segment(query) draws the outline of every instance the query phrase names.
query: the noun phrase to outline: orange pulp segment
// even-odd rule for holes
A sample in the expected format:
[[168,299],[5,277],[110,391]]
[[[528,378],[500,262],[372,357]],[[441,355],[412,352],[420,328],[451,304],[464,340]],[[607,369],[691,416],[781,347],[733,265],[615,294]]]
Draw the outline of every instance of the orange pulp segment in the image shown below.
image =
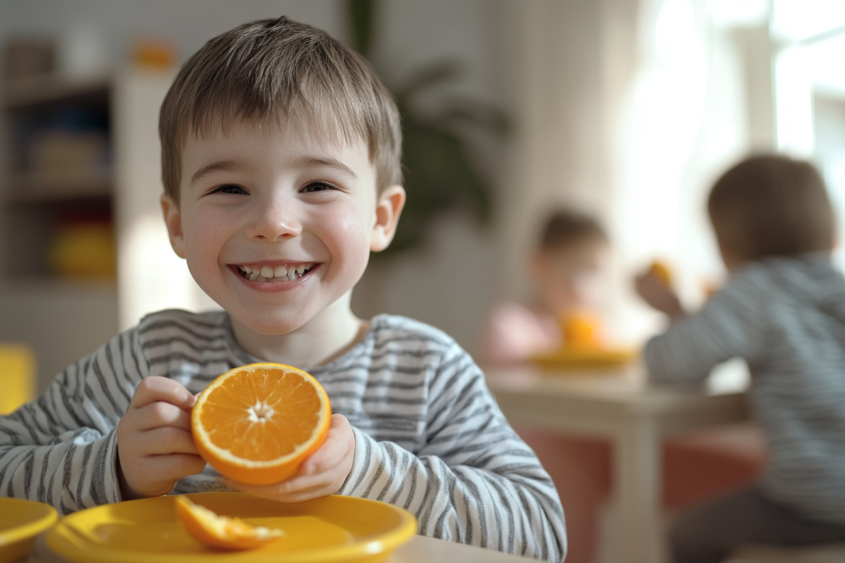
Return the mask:
[[221,474],[239,482],[261,485],[281,482],[294,474],[305,459],[323,444],[328,433],[331,411],[328,395],[318,381],[302,370],[281,364],[257,363],[234,368],[215,379],[198,397],[191,414],[192,435],[200,455]]
[[253,526],[237,518],[218,515],[206,507],[196,504],[183,495],[175,498],[177,516],[188,533],[195,539],[212,548],[231,551],[238,550],[254,549],[285,535],[282,530],[268,528],[261,526]]

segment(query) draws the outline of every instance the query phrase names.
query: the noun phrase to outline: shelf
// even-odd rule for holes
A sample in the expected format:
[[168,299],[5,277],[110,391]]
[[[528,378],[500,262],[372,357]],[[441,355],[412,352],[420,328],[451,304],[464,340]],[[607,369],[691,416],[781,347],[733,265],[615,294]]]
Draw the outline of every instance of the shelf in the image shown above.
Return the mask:
[[27,203],[50,202],[74,199],[111,196],[113,183],[111,170],[106,167],[96,167],[82,166],[50,171],[36,172],[13,176],[8,179],[4,187],[5,199],[8,203]]
[[36,295],[45,294],[60,295],[71,297],[81,294],[101,294],[105,300],[117,300],[117,279],[105,278],[94,278],[88,279],[78,278],[63,278],[53,275],[22,274],[18,275],[6,275],[1,287],[5,290]]
[[6,81],[2,94],[2,102],[6,109],[14,109],[36,105],[59,100],[64,101],[75,98],[86,97],[96,93],[103,93],[109,91],[111,78],[110,74],[101,74],[90,76],[71,77],[54,74],[45,74]]

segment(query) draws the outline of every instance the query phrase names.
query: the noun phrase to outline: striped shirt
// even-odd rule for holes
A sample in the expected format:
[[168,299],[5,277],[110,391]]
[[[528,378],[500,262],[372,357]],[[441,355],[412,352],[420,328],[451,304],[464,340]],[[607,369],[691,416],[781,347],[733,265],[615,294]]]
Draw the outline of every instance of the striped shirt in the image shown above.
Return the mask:
[[[376,315],[364,339],[336,361],[309,371],[326,388],[334,412],[346,416],[353,427],[357,444],[352,470],[339,494],[384,501],[405,508],[417,516],[420,534],[552,561],[562,561],[566,550],[564,516],[555,487],[535,456],[509,426],[486,387],[482,373],[469,356],[453,340],[437,329],[400,316]],[[63,513],[121,500],[116,473],[116,427],[141,379],[152,374],[172,378],[196,394],[217,376],[234,367],[262,360],[246,353],[235,341],[226,312],[197,314],[172,309],[147,316],[135,328],[117,336],[93,354],[68,367],[37,400],[0,419],[0,494],[50,503]],[[175,493],[223,489],[219,475],[208,466],[201,474],[185,477],[176,485]]]
[[845,523],[845,278],[831,264],[829,256],[814,254],[796,258],[775,258],[749,264],[732,274],[723,289],[711,297],[700,312],[674,322],[667,331],[648,342],[644,354],[652,379],[659,382],[699,382],[705,379],[714,365],[737,356],[747,361],[751,375],[749,395],[753,415],[761,426],[769,448],[769,458],[759,483],[761,490],[774,500],[792,507],[811,518],[834,523]]

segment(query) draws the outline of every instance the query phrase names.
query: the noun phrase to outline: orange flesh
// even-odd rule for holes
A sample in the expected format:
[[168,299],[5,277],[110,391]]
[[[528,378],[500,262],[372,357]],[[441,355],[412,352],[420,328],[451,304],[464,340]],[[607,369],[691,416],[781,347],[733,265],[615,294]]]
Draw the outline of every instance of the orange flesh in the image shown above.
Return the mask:
[[200,415],[201,424],[209,430],[209,439],[217,447],[228,450],[235,456],[246,460],[261,461],[271,461],[293,453],[298,445],[309,441],[322,413],[320,397],[314,387],[297,374],[278,370],[256,369],[251,376],[245,370],[229,378],[209,395]]

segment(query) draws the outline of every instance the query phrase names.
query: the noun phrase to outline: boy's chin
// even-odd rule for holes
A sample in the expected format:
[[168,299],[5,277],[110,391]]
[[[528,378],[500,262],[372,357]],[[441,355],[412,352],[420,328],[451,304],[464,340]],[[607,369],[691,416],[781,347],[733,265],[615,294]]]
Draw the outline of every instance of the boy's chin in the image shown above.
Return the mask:
[[253,316],[246,318],[239,315],[232,315],[230,312],[230,316],[233,320],[233,324],[240,325],[240,328],[257,335],[266,336],[281,336],[289,334],[306,324],[307,320],[282,316],[277,316],[271,315],[259,317]]

